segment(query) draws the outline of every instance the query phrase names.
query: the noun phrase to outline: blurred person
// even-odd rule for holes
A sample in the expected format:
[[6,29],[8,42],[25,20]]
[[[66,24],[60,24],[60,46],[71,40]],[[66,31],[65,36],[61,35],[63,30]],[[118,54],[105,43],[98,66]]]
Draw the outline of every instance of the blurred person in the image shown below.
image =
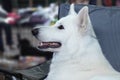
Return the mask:
[[116,0],[116,6],[120,6],[120,0]]
[[[9,47],[9,49],[14,49],[12,45],[13,45],[12,34],[12,28],[11,30],[12,26],[9,24],[14,23],[15,19],[12,18],[11,19],[11,15],[9,14],[7,14],[8,18],[9,16],[10,18],[5,19],[5,20],[0,21],[0,55],[3,56],[4,51],[4,47],[2,34],[2,30],[6,31],[5,32],[6,39],[5,37],[6,40],[6,43]],[[10,13],[16,10],[15,9],[14,7],[13,9],[11,3],[13,2],[10,3],[11,0],[0,0],[0,6],[2,7],[7,11],[5,12],[10,12]],[[7,5],[7,6],[6,7],[6,5]],[[8,7],[8,5],[9,5],[9,6]]]
[[87,4],[89,4],[89,0],[76,0],[75,3]]
[[102,3],[102,0],[97,0],[96,3],[96,5],[100,6],[104,5]]
[[96,4],[101,5],[101,1],[103,0],[69,0],[70,3],[83,4],[87,4],[96,5],[98,5]]
[[116,1],[115,4],[116,6],[120,6],[120,0],[114,0]]
[[103,6],[116,6],[117,4],[116,5],[117,1],[120,1],[118,0],[102,0]]
[[4,51],[4,48],[2,36],[2,29],[6,30],[5,31],[6,37],[6,42],[10,49],[13,49],[12,44],[13,44],[12,37],[12,30],[10,25],[3,22],[0,22],[0,54],[2,55]]
[[89,4],[89,0],[68,0],[69,3],[73,3],[82,4]]
[[89,0],[89,4],[96,5],[97,5],[97,1],[100,1],[98,0]]
[[103,5],[106,6],[112,6],[112,0],[101,0],[103,1]]

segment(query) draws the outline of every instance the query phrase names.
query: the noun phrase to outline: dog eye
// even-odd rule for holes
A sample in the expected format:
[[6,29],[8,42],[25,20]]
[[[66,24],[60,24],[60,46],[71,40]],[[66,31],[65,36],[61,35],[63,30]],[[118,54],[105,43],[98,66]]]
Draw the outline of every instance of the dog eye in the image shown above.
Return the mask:
[[61,25],[57,28],[60,29],[64,29],[63,25]]

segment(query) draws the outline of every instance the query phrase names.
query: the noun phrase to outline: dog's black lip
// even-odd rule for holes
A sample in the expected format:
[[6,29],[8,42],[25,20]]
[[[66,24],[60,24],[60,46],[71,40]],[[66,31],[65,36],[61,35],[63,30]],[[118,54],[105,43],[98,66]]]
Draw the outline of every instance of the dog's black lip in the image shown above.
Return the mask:
[[[40,49],[53,48],[57,48],[61,47],[62,44],[59,42],[41,42],[38,44],[41,44],[37,47]],[[43,44],[45,45],[40,45]],[[58,45],[53,45],[56,44]]]

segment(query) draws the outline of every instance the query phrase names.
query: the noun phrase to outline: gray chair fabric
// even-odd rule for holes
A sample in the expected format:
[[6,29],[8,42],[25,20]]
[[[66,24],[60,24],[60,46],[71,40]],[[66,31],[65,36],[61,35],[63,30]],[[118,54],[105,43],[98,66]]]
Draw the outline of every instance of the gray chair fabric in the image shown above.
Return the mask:
[[[92,22],[92,24],[93,26],[98,39],[104,54],[113,67],[118,71],[120,71],[120,7],[100,7],[93,5],[88,5],[89,9],[90,18]],[[69,10],[70,5],[68,4],[63,4],[60,6],[59,13],[59,18],[61,18],[67,15]],[[77,12],[84,6],[86,5],[84,5],[76,4],[75,7],[76,12]]]

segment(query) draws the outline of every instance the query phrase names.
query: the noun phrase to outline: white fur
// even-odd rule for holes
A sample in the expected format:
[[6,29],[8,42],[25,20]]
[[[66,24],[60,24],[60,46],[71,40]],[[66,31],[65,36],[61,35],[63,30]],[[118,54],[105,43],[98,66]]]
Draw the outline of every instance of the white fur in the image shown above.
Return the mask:
[[[40,34],[36,37],[41,41],[47,42],[51,41],[55,41],[63,43],[61,44],[63,45],[59,48],[55,49],[51,48],[47,49],[41,49],[44,51],[54,51],[54,53],[52,61],[50,68],[50,71],[47,78],[44,80],[120,80],[120,74],[111,67],[111,66],[104,56],[99,45],[98,40],[97,40],[91,24],[88,13],[88,7],[84,7],[80,10],[78,14],[74,12],[74,6],[72,3],[70,10],[69,15],[59,20],[54,26],[50,27],[37,27],[41,29],[39,30]],[[59,24],[60,25],[63,25],[65,29],[62,30],[58,29]]]

